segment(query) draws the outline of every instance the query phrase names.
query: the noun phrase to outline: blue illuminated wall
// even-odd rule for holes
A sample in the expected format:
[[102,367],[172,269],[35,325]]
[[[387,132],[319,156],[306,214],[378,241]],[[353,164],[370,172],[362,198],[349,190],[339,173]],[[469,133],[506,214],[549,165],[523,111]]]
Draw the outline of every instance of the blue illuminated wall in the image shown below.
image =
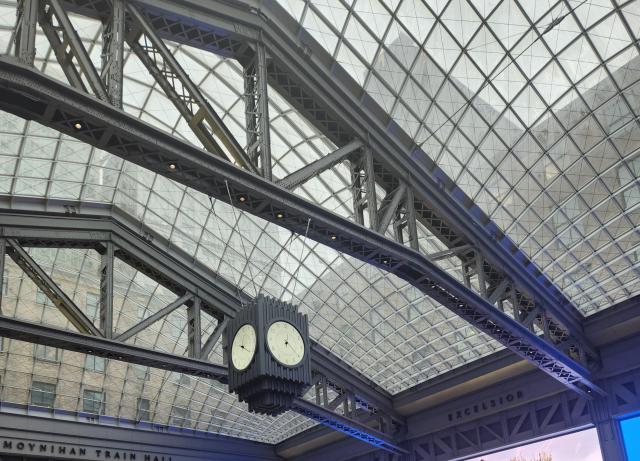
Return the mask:
[[627,457],[627,461],[640,461],[640,416],[622,420],[620,424],[624,442],[625,449]]

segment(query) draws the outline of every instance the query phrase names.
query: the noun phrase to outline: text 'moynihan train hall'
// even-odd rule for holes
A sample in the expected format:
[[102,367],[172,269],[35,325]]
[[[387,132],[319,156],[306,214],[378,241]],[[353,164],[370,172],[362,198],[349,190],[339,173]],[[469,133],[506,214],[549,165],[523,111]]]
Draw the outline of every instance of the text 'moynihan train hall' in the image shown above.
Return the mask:
[[0,0],[0,461],[640,461],[640,0]]

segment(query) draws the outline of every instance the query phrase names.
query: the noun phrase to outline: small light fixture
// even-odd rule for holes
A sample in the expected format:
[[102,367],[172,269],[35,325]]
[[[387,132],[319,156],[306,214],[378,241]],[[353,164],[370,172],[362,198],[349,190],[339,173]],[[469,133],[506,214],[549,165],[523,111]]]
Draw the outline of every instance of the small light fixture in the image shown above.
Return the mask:
[[168,165],[169,170],[175,171],[174,170],[176,169],[176,165],[172,163]]
[[336,235],[332,235],[330,236],[331,240],[336,240],[337,238],[337,236]]
[[388,259],[384,259],[382,262],[384,263],[382,264],[388,264],[389,260],[388,262]]
[[81,130],[83,127],[82,123],[78,121],[79,122],[75,122],[74,127],[77,130]]
[[276,215],[276,218],[280,219],[284,218],[284,214],[282,212],[278,212]]
[[239,199],[240,202],[244,203],[246,201],[246,197],[244,196],[240,196]]

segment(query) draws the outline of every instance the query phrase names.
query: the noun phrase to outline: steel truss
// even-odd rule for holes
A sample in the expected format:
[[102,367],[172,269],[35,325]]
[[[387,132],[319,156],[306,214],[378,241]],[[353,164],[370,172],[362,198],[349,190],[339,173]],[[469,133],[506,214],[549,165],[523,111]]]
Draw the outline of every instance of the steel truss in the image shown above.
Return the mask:
[[[340,148],[326,159],[316,162],[278,182],[291,189],[342,161],[350,161],[355,221],[389,237],[386,242],[396,242],[418,251],[417,227],[419,222],[452,250],[430,262],[452,256],[460,259],[465,286],[481,297],[483,308],[461,306],[459,296],[451,298],[440,292],[436,299],[521,355],[533,360],[537,365],[583,393],[594,386],[572,385],[580,380],[565,373],[521,344],[523,334],[515,333],[507,340],[503,332],[514,333],[509,325],[514,321],[542,339],[551,349],[583,367],[579,374],[599,365],[598,353],[583,336],[581,324],[582,315],[531,263],[512,243],[397,126],[391,126],[373,102],[362,96],[354,82],[341,73],[334,73],[335,63],[313,39],[306,35],[299,39],[297,28],[279,19],[287,15],[277,4],[269,4],[268,10],[261,10],[250,2],[218,3],[208,8],[176,6],[160,1],[150,5],[142,1],[137,8],[131,7],[133,30],[137,21],[153,44],[142,48],[129,37],[129,44],[187,120],[201,120],[178,106],[200,100],[199,94],[162,44],[161,37],[236,58],[245,68],[245,94],[247,122],[247,153],[236,148],[235,162],[270,179],[271,173],[267,118],[266,81]],[[87,1],[63,0],[70,10],[106,21],[112,17],[110,4],[104,0]],[[485,315],[475,316],[485,309],[491,309],[502,325],[497,329],[486,323]],[[378,208],[376,203],[375,188],[383,189],[386,196]],[[344,154],[354,143],[362,145],[357,155]],[[164,63],[154,71],[160,54]],[[358,139],[361,133],[368,133],[367,141]],[[234,146],[233,137],[222,136]],[[201,140],[203,136],[189,123]],[[306,65],[313,55],[313,66]]]
[[[250,299],[218,275],[203,267],[195,265],[188,256],[174,249],[159,236],[147,229],[142,236],[133,230],[133,224],[125,224],[131,219],[114,208],[84,204],[77,207],[58,204],[65,212],[32,215],[13,213],[5,209],[1,211],[0,246],[40,288],[81,333],[75,333],[0,316],[0,335],[163,369],[215,379],[226,383],[227,367],[209,363],[208,358],[215,345],[223,338],[227,323]],[[404,425],[404,419],[393,410],[390,396],[352,370],[317,343],[312,342],[311,360],[315,381],[329,388],[339,399],[350,402],[351,406],[342,411],[330,402],[317,400],[313,403],[302,399],[296,402],[295,410],[327,426],[390,452],[404,452],[393,441],[393,437]],[[94,249],[101,254],[100,311],[100,325],[96,327],[28,254],[24,247],[84,248]],[[113,330],[113,258],[119,258],[178,295],[176,300],[123,332],[115,334]],[[130,345],[124,342],[180,307],[187,308],[188,323],[188,358]],[[201,337],[201,310],[219,321],[213,332],[207,339]],[[0,261],[4,261],[4,253],[0,252]],[[56,204],[48,203],[49,209]]]
[[[208,154],[87,95],[12,61],[2,60],[0,69],[1,109],[38,122],[221,200],[297,233],[307,232],[309,238],[379,267],[404,279],[513,351],[574,390],[586,395],[602,392],[592,381],[585,361],[596,354],[579,332],[559,334],[553,321],[547,316],[540,335],[529,327],[540,316],[534,313],[544,311],[531,300],[529,311],[520,305],[517,312],[527,316],[528,323],[519,317],[512,318],[498,309],[480,294],[457,281],[422,254],[373,230],[346,219],[309,202],[269,181],[237,167],[221,158]],[[512,289],[514,303],[529,300],[522,293]],[[377,208],[368,200],[366,206],[371,217]],[[487,268],[484,260],[477,268]]]

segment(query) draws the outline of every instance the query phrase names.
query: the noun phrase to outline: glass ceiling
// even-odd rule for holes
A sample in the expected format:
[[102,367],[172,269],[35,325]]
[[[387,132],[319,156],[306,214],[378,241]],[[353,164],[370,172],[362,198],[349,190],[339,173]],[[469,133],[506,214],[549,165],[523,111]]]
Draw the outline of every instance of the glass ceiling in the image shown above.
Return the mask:
[[[640,2],[463,1],[282,0],[283,4],[320,43],[531,258],[586,315],[640,292],[640,182],[640,131],[638,125]],[[311,337],[393,394],[497,350],[500,346],[396,277],[247,214],[47,128],[0,112],[0,194],[109,203],[117,205],[252,295],[260,292],[295,302],[309,316]],[[189,47],[170,45],[177,58],[241,142],[245,139],[242,70],[238,63]],[[276,419],[253,416],[219,385],[191,378],[190,393],[197,387],[208,400],[183,425],[220,433],[228,421],[255,420],[257,429],[237,427],[237,436],[275,442],[306,428],[309,422],[288,413]],[[269,94],[274,177],[280,178],[336,148],[272,90]],[[197,139],[136,57],[127,53],[124,87],[124,110],[197,146]],[[121,268],[118,331],[130,327],[141,304],[150,313],[174,300],[131,269]],[[346,217],[352,216],[348,168],[340,164],[295,190],[298,194]],[[99,22],[72,15],[72,19],[96,66],[100,67],[101,33]],[[43,34],[37,33],[36,68],[62,81],[66,80]],[[15,2],[0,0],[0,50],[10,52],[15,18]],[[7,265],[15,287],[8,291],[14,303],[35,300],[36,293],[17,268]],[[140,389],[133,387],[108,408],[112,415],[126,417]],[[85,268],[69,269],[57,257],[42,255],[44,267],[57,277],[67,277]],[[426,229],[419,227],[421,251],[427,254],[445,249]],[[36,305],[28,318],[53,323],[45,305]],[[462,272],[454,259],[437,263],[459,280]],[[114,374],[125,383],[134,382],[124,365],[114,364]],[[184,354],[186,335],[182,330],[169,350]],[[11,369],[8,360],[4,373],[36,373],[22,367]],[[154,418],[163,423],[172,422],[170,413],[160,411]],[[576,8],[558,24],[540,37],[550,23]],[[157,325],[161,329],[183,321],[169,318]],[[85,384],[85,375],[79,367],[73,382]],[[178,390],[168,387],[162,401],[170,401]],[[169,347],[146,338],[147,347]],[[22,316],[19,308],[9,315]]]

